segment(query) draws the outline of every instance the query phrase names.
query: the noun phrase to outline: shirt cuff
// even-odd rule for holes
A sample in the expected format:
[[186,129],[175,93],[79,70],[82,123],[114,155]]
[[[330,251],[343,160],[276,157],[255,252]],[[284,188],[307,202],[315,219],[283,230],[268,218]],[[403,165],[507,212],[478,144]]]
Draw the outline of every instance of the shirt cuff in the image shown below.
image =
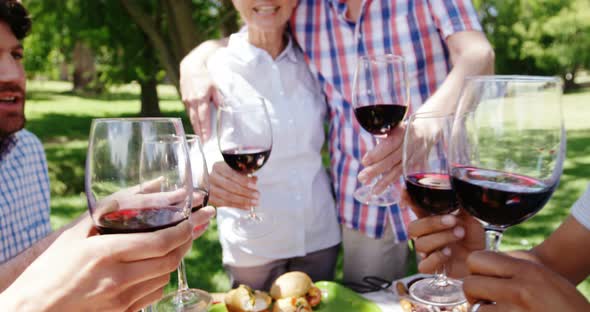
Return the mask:
[[574,204],[571,209],[571,213],[577,221],[589,230],[590,230],[590,184],[586,191]]

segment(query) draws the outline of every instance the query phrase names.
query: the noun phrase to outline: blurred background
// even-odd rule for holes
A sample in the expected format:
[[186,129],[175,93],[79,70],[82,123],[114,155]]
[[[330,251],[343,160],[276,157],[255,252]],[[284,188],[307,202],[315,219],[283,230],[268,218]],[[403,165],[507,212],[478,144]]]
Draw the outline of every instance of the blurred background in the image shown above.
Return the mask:
[[[41,138],[47,151],[52,197],[52,226],[56,228],[68,222],[86,209],[83,187],[84,166],[90,122],[97,117],[144,116],[182,116],[187,131],[192,131],[179,96],[179,62],[190,50],[207,39],[224,37],[238,30],[241,24],[230,0],[92,0],[22,0],[33,16],[33,30],[25,42],[25,65],[29,79],[26,110],[28,119],[27,128]],[[504,250],[528,248],[542,240],[557,227],[569,212],[569,207],[585,189],[590,177],[590,29],[590,0],[474,0],[486,33],[496,52],[496,72],[500,74],[560,75],[564,82],[564,111],[568,136],[566,164],[560,186],[547,206],[531,220],[507,230],[503,246]],[[190,286],[224,292],[230,286],[221,265],[221,249],[217,241],[217,232],[214,224],[195,244],[186,262]],[[590,278],[578,287],[590,299]],[[339,261],[338,278],[342,274]]]

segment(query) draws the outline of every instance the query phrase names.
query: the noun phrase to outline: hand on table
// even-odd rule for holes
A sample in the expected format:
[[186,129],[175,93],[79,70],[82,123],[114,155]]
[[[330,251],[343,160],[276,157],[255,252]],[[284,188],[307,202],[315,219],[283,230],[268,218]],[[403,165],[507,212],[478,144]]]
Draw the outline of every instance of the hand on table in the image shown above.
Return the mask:
[[256,187],[257,178],[244,175],[232,170],[225,162],[221,161],[214,164],[209,178],[210,182],[210,204],[217,206],[221,206],[232,207],[247,210],[251,207],[258,205],[259,194]]
[[164,287],[168,284],[170,273],[175,270],[183,256],[191,247],[193,238],[200,236],[204,231],[210,219],[215,213],[211,206],[192,214],[190,220],[182,222],[178,225],[155,232],[126,234],[98,235],[89,216],[61,234],[52,245],[31,264],[0,297],[0,304],[4,307],[11,303],[23,311],[135,311],[157,300],[162,296]]
[[576,288],[563,277],[536,263],[511,257],[500,253],[485,251],[479,251],[471,254],[467,260],[468,268],[472,275],[465,277],[463,287],[466,296],[471,303],[479,301],[495,302],[497,304],[482,304],[477,312],[524,311],[558,311],[562,312],[573,311],[590,311],[590,304],[582,294],[578,292]]

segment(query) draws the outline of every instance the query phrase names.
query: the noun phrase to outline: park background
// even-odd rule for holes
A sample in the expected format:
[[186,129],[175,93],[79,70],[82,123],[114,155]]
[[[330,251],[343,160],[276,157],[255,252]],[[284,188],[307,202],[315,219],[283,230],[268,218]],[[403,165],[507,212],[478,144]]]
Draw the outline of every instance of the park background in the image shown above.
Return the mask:
[[[27,128],[41,138],[47,153],[51,186],[51,215],[53,229],[66,224],[87,208],[83,190],[84,165],[90,122],[97,117],[169,116],[182,117],[187,131],[192,131],[179,96],[179,63],[183,56],[203,40],[226,36],[239,29],[241,22],[230,1],[198,0],[22,0],[33,17],[33,30],[25,42],[25,64],[29,81],[26,108]],[[590,0],[474,0],[487,36],[494,46],[496,57],[496,72],[500,74],[560,75],[564,82],[564,112],[568,138],[566,163],[559,187],[546,207],[534,218],[507,231],[502,246],[504,250],[528,248],[540,242],[552,232],[568,214],[570,206],[585,190],[590,174],[590,39]],[[217,240],[217,230],[214,222],[207,233],[195,242],[186,262],[190,286],[211,291],[226,291],[230,287],[221,264],[221,248]],[[577,287],[590,299],[590,278]],[[341,279],[341,261],[338,262],[337,279]],[[544,108],[539,106],[537,114],[542,114]],[[170,288],[176,283],[174,276]]]

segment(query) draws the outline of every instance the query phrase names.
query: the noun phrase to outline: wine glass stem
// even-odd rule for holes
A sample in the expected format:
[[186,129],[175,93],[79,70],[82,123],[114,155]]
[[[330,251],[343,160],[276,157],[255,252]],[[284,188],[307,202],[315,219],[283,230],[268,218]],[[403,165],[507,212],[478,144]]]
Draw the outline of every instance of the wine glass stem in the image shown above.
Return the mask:
[[[369,187],[371,196],[376,197],[380,194],[375,194],[374,191],[375,185],[381,180],[382,176],[382,174],[378,174],[380,175],[376,176],[373,182]],[[383,139],[387,138],[387,135],[383,135],[385,136],[375,136],[375,142],[376,142],[375,146],[377,146],[381,143]]]
[[449,284],[448,279],[446,273],[446,264],[443,264],[443,265],[442,269],[440,273],[438,271],[435,275],[435,278],[432,283],[436,286],[439,287],[444,287],[448,285]]
[[[250,208],[248,218],[253,219],[251,220],[256,220],[257,218],[255,210],[256,210],[256,206],[252,205],[254,206],[250,206]],[[246,175],[251,178],[253,175],[251,174]]]
[[488,228],[487,227],[485,231],[486,239],[486,249],[492,251],[499,251],[499,248],[501,240],[503,235],[503,231],[496,229]]
[[182,259],[177,269],[178,279],[178,290],[183,290],[188,289],[188,285],[186,273],[185,264],[184,259]]

